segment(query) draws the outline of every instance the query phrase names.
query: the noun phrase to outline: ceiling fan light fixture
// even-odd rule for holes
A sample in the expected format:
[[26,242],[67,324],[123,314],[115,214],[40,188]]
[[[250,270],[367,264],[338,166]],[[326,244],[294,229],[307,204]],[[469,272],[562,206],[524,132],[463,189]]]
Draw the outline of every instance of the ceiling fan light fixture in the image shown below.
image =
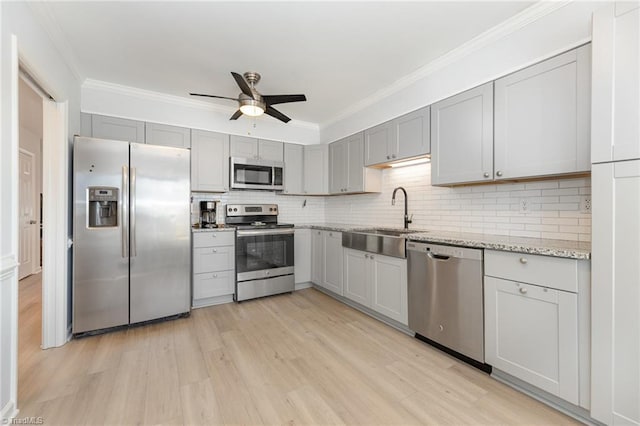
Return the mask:
[[265,103],[256,100],[250,99],[240,99],[240,111],[244,114],[250,116],[258,116],[262,115],[265,111],[266,107]]

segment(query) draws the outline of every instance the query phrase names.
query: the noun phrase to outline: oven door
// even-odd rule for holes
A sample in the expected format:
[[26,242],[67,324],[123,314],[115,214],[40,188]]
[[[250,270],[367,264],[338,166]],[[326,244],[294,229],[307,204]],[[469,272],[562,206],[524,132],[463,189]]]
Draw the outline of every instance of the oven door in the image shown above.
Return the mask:
[[236,246],[236,269],[238,282],[250,280],[270,278],[294,273],[294,228],[285,229],[241,230],[237,231]]
[[[230,162],[230,187],[237,189],[259,189],[274,190],[278,185],[282,190],[282,165],[276,165],[271,161],[252,160],[233,157]],[[279,173],[275,172],[279,168]]]

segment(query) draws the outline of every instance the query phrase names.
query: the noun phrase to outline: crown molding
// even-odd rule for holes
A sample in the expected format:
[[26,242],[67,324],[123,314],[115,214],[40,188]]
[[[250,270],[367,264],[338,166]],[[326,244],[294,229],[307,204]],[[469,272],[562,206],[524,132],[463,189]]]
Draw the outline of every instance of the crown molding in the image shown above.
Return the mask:
[[[215,103],[158,92],[133,87],[110,82],[92,79],[86,79],[82,85],[82,89],[96,90],[122,96],[134,97],[139,99],[165,103],[181,107],[192,108],[207,111],[211,111],[231,116],[237,109],[237,107],[229,107]],[[293,127],[301,128],[319,131],[319,125],[315,123],[297,120],[292,119],[287,125]],[[255,118],[259,120],[272,119],[269,117],[260,116]]]
[[34,17],[46,33],[67,66],[76,79],[81,83],[85,78],[76,56],[68,40],[56,18],[50,6],[47,2],[26,2]]
[[401,78],[392,84],[359,101],[340,112],[335,116],[319,125],[320,129],[325,128],[350,116],[402,90],[414,83],[490,44],[499,40],[560,9],[574,0],[547,1],[541,0],[528,8],[495,26],[439,57],[413,72]]

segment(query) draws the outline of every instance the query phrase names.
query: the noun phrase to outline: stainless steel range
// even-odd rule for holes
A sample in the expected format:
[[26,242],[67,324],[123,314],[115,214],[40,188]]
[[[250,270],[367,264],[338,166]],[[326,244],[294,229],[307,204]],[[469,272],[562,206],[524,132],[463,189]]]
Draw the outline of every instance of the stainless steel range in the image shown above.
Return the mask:
[[295,286],[294,271],[294,229],[292,224],[279,224],[277,219],[278,215],[278,206],[274,204],[228,204],[225,209],[226,223],[237,227],[236,238],[236,283],[234,299],[240,301],[293,291]]

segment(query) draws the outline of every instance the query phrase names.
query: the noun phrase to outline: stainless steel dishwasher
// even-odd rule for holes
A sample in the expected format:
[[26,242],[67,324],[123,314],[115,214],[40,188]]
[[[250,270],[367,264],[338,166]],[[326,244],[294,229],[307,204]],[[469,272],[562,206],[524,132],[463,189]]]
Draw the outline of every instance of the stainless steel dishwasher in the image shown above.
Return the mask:
[[484,357],[483,272],[483,250],[412,242],[407,242],[408,266],[408,324],[410,329],[417,333],[416,337],[424,337],[427,341],[444,350],[449,349],[465,357],[459,357],[485,370]]

